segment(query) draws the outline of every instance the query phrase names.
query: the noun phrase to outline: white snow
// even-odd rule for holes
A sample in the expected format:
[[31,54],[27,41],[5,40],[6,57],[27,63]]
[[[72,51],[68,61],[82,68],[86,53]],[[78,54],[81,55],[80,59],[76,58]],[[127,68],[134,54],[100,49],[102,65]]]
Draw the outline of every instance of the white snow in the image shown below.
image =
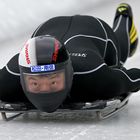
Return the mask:
[[[61,114],[63,113],[55,113],[47,115],[45,114],[38,115],[35,113],[30,113],[28,117],[28,115],[24,115],[14,120],[9,122],[5,122],[0,117],[0,139],[3,140],[54,140],[120,140],[131,139],[136,140],[140,140],[140,135],[139,131],[140,127],[140,92],[137,92],[131,97],[128,105],[126,109],[119,113],[115,116],[103,121],[97,121],[94,117],[94,113],[84,112],[72,113],[72,112]],[[30,36],[34,30],[39,24],[48,19],[55,16],[64,15],[70,15],[81,14],[92,15],[100,18],[104,20],[111,26],[113,21],[116,8],[120,2],[125,2],[130,3],[133,9],[135,22],[138,29],[138,33],[140,33],[140,28],[139,11],[140,0],[120,0],[116,1],[108,0],[66,0],[38,0],[40,1],[28,0],[21,1],[15,0],[0,0],[0,59],[0,69],[4,66],[13,55],[20,51],[24,43]],[[136,55],[128,60],[125,67],[130,68],[135,67],[140,68],[140,49],[138,48]]]

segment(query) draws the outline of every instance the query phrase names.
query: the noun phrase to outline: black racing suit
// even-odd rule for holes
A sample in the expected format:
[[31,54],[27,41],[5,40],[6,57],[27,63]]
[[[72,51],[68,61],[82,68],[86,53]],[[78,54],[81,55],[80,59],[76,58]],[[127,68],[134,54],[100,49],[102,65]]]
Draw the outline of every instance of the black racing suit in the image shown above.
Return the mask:
[[[122,65],[126,60],[129,54],[130,49],[128,31],[128,26],[129,21],[128,17],[123,17],[118,25],[117,20],[113,27],[115,30],[114,32],[105,22],[100,19],[93,17],[89,16],[85,16],[75,15],[77,16],[56,17],[49,20],[40,25],[35,31],[32,36],[33,37],[43,35],[51,35],[55,37],[62,43],[65,45],[70,54],[74,70],[74,75],[72,88],[67,100],[74,102],[87,101],[92,101],[98,99],[104,99],[111,98],[115,96],[122,95],[129,92],[135,91],[140,89],[140,69],[132,68],[134,69],[126,70]],[[4,101],[14,102],[17,101],[28,101],[23,92],[22,88],[20,84],[20,75],[18,65],[18,54],[11,59],[8,63],[0,72],[0,99]]]

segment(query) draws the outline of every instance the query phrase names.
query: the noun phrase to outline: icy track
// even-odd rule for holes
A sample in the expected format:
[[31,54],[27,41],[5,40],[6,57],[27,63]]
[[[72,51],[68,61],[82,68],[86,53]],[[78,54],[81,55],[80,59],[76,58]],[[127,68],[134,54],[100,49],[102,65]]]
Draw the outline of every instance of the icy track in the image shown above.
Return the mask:
[[[97,121],[94,117],[94,113],[70,113],[56,113],[47,115],[45,114],[38,115],[34,113],[30,113],[29,116],[25,115],[21,116],[14,120],[9,122],[4,122],[0,117],[0,140],[140,140],[140,92],[137,92],[131,97],[127,108],[115,116],[103,121]],[[54,16],[63,15],[70,15],[81,14],[92,15],[98,17],[104,20],[111,25],[113,21],[114,16],[117,5],[122,2],[126,2],[130,3],[133,8],[135,22],[138,29],[140,35],[140,22],[139,11],[140,0],[126,0],[122,1],[120,0],[116,1],[110,0],[63,0],[39,0],[41,1],[27,0],[21,1],[15,0],[9,1],[11,0],[0,0],[0,65],[1,69],[15,53],[19,52],[21,48],[24,43],[29,37],[36,27],[42,22]],[[138,48],[136,55],[132,58],[127,61],[126,66],[127,68],[136,67],[140,68],[140,49]]]

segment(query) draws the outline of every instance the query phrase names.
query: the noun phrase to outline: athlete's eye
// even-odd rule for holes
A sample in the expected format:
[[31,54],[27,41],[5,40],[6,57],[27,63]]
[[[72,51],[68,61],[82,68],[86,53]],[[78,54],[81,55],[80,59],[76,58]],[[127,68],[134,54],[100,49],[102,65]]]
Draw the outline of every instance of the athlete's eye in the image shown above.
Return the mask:
[[58,82],[54,81],[50,84],[52,85],[56,85],[56,83]]
[[36,82],[32,82],[32,85],[36,87],[37,85],[38,87],[38,83]]
[[30,91],[32,92],[36,92],[40,90],[40,83],[39,85],[38,81],[34,80],[30,80],[29,83],[29,85],[28,86]]

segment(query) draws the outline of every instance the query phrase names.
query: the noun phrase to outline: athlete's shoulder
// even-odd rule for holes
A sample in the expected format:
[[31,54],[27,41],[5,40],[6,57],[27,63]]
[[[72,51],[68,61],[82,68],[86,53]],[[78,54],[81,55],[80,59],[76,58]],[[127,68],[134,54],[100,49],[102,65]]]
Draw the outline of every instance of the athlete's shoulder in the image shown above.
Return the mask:
[[18,60],[19,54],[17,54],[13,56],[9,61],[6,66],[7,71],[12,74],[15,75],[20,75],[19,69]]
[[75,49],[74,48],[72,52],[72,48],[70,51],[69,49],[69,52],[71,59],[74,71],[74,74],[78,74],[91,73],[96,70],[97,70],[101,67],[105,65],[106,65],[102,57],[98,51],[95,50],[97,49],[83,48],[77,48],[77,50]]

